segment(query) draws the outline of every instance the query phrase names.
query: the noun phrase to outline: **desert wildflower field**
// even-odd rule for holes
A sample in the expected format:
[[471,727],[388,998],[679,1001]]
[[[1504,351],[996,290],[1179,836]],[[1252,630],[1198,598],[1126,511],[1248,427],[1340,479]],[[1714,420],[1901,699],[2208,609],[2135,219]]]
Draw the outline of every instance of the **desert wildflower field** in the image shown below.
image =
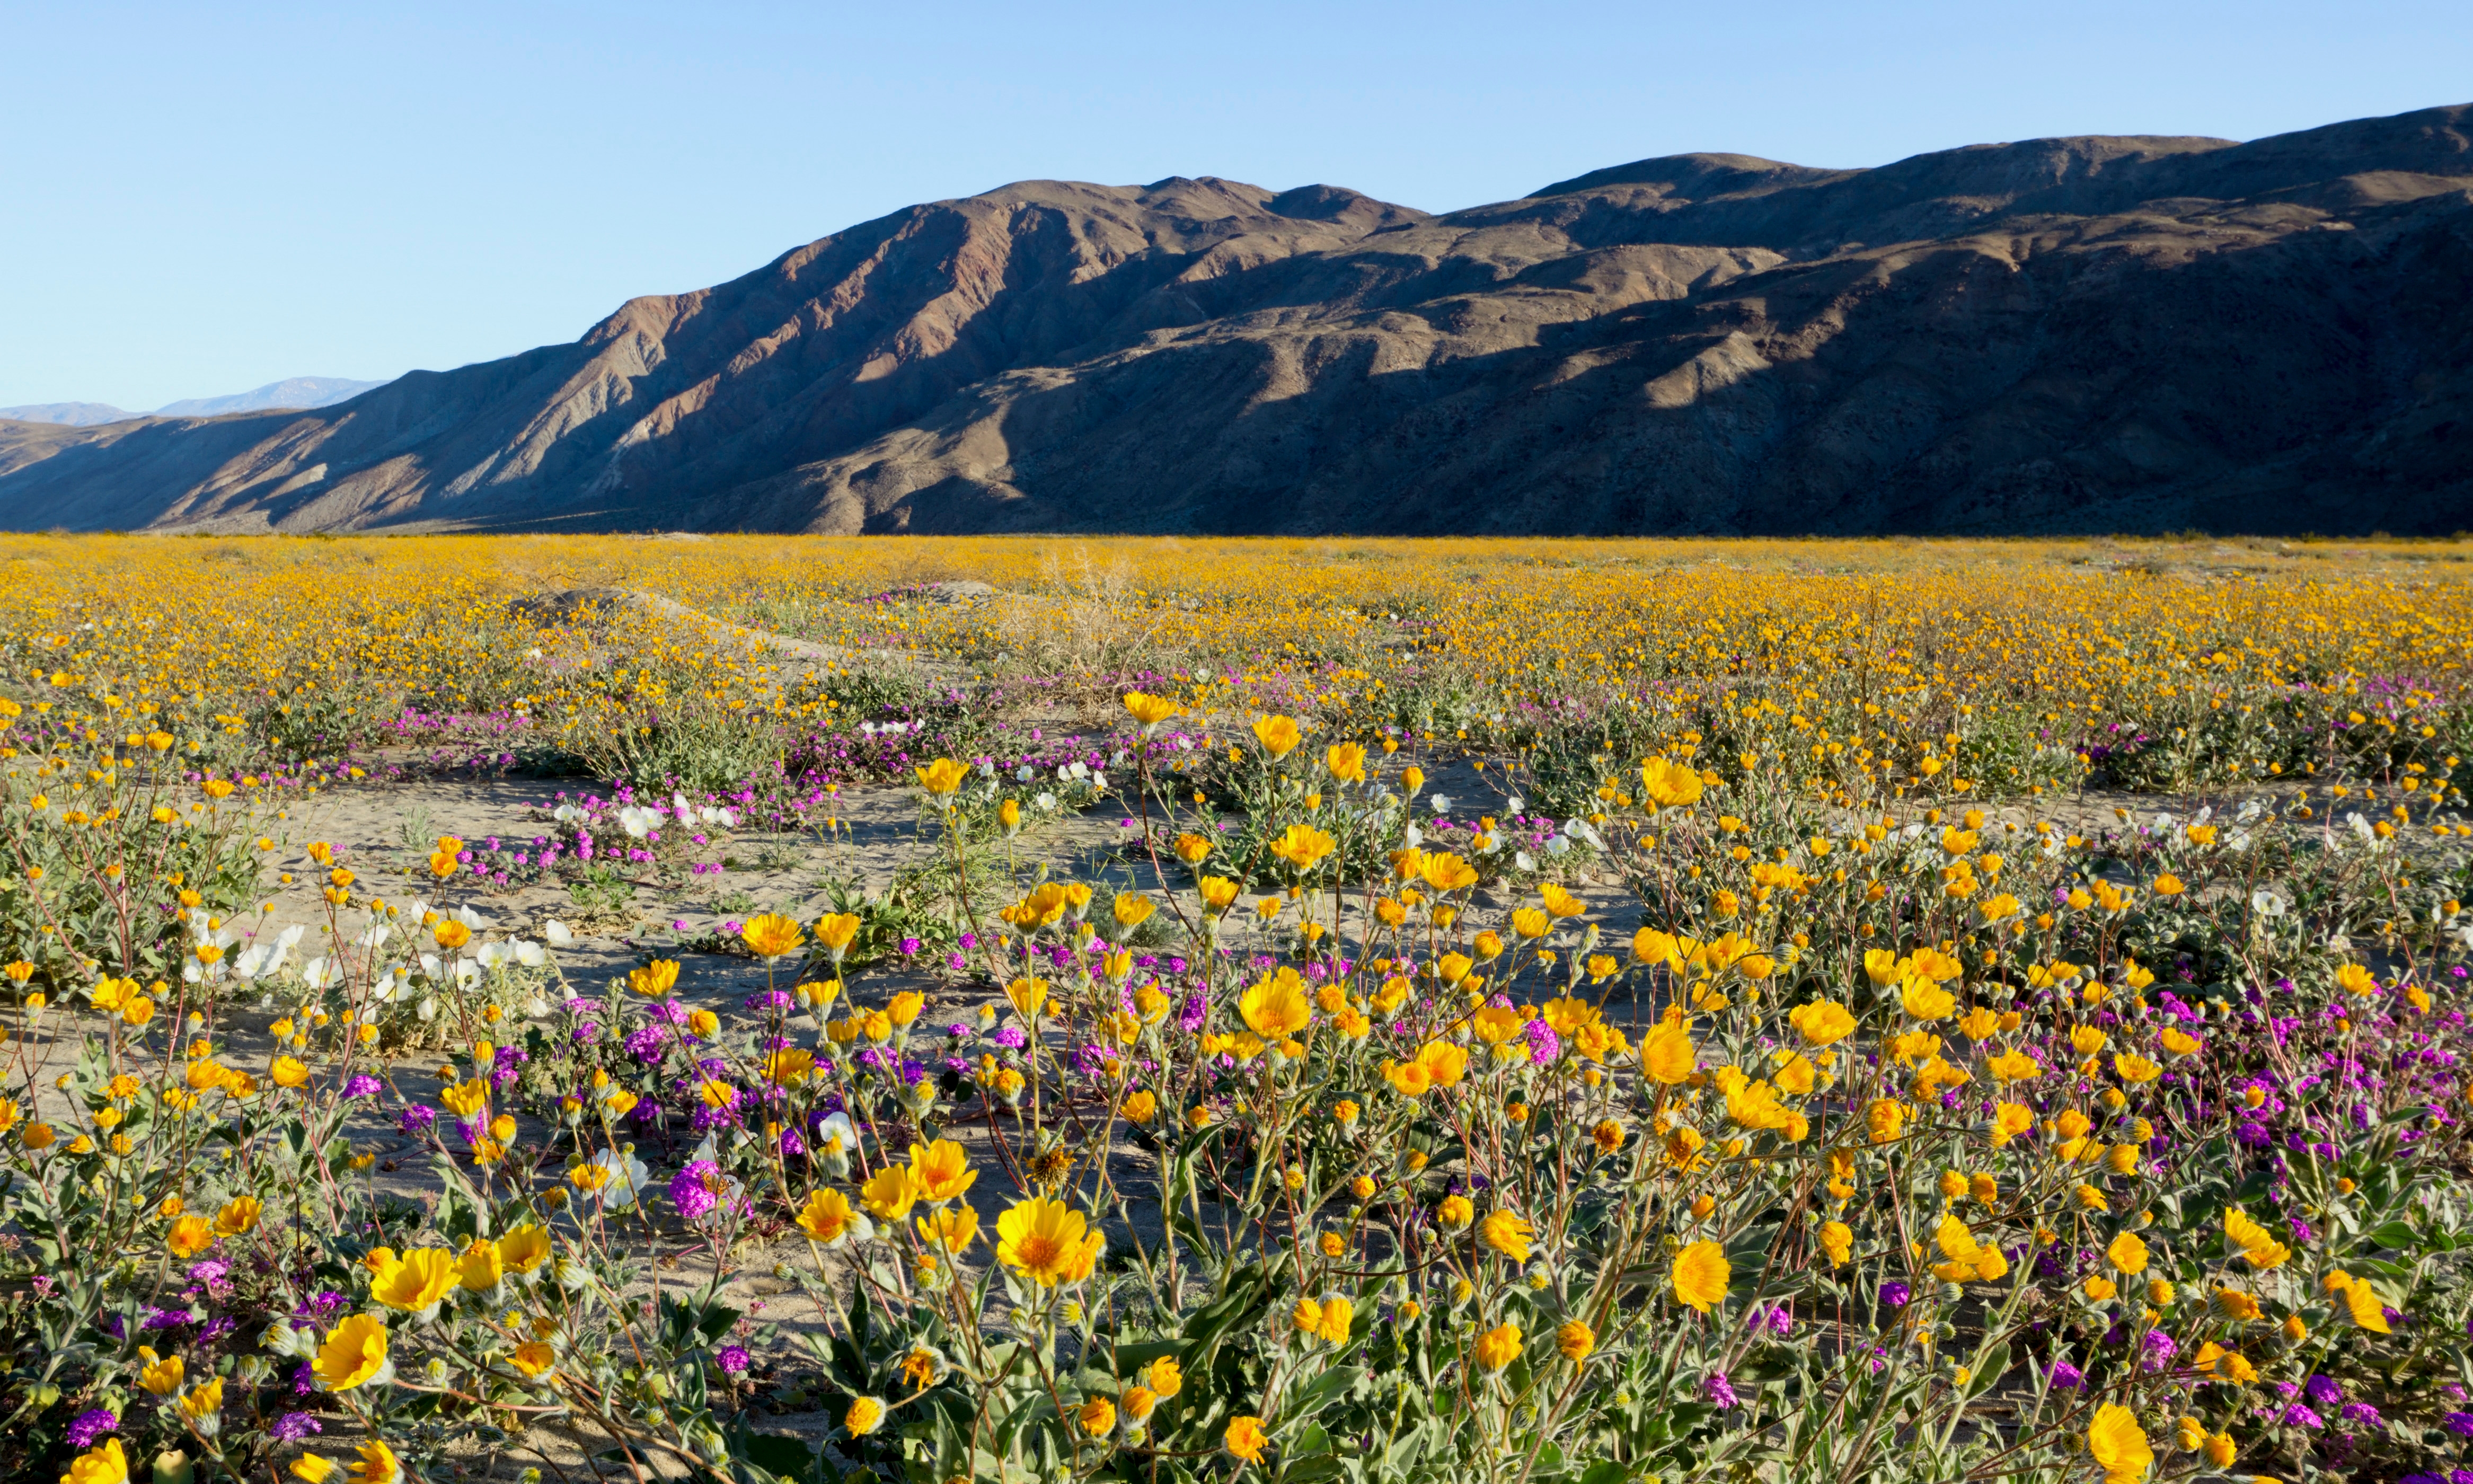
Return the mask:
[[1283,541],[433,536],[380,539],[0,538],[0,1476],[63,1482],[642,1481],[1794,1481],[2473,1480],[2473,544],[2376,542]]

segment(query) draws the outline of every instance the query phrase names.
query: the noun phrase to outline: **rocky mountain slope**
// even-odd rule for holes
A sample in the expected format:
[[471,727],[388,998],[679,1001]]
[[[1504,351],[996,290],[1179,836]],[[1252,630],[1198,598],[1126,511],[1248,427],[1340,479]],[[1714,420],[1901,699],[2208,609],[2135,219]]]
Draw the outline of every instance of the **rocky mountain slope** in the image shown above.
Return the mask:
[[20,528],[1051,530],[1188,532],[1618,533],[2152,530],[2449,532],[2473,520],[2473,105],[2262,138],[2083,137],[1969,147],[1858,172],[1708,154],[1640,161],[1557,183],[1525,199],[1433,217],[1326,185],[1277,193],[1208,177],[1127,189],[1041,180],[910,208],[807,245],[730,284],[630,301],[578,341],[447,372],[418,372],[318,412],[147,419],[81,430],[0,422],[0,522]]

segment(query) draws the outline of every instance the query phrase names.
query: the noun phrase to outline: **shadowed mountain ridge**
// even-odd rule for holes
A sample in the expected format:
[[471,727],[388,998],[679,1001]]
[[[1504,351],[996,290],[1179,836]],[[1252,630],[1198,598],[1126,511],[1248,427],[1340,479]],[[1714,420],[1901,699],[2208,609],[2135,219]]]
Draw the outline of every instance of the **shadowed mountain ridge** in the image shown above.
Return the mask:
[[2473,108],[2455,106],[2255,140],[2103,135],[1966,147],[1861,171],[1814,169],[1732,155],[1672,156],[1589,173],[1518,200],[1434,216],[1324,184],[1279,192],[1205,176],[1124,188],[1044,180],[906,208],[799,248],[727,284],[628,301],[575,343],[395,382],[316,412],[136,420],[80,430],[0,422],[0,520],[21,528],[1030,530],[1576,533],[2158,529],[2446,531],[2473,523]]

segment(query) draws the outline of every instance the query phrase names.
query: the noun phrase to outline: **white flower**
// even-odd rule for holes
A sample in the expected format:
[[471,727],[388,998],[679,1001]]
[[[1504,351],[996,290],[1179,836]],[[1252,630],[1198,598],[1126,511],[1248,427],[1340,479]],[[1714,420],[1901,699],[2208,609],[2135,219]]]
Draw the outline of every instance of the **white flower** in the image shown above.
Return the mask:
[[481,946],[475,956],[480,967],[485,969],[495,969],[512,961],[515,955],[511,945],[501,943],[490,943]]
[[579,824],[587,819],[586,811],[578,805],[570,802],[562,804],[551,813],[553,821],[562,824]]
[[1515,867],[1524,872],[1532,872],[1536,870],[1537,862],[1525,851],[1515,851]]
[[2261,888],[2253,893],[2250,899],[2251,910],[2264,918],[2280,918],[2286,912],[2286,905],[2282,898]]
[[1604,850],[1603,841],[1594,827],[1584,820],[1574,819],[1564,824],[1563,833],[1572,838],[1579,840],[1597,850]]
[[1515,794],[1508,797],[1505,802],[1507,813],[1517,815],[1525,812],[1525,802],[1522,796]]
[[1421,846],[1425,837],[1422,832],[1414,825],[1409,825],[1405,827],[1405,844],[1408,847],[1413,849]]
[[340,982],[343,973],[335,961],[325,956],[309,959],[301,969],[301,978],[305,987],[314,991],[328,989]]
[[1035,770],[1026,764],[1019,767],[1015,775],[1017,781],[1027,783],[1032,780],[1036,775]]
[[243,930],[233,922],[228,922],[219,928],[207,927],[208,918],[202,910],[193,914],[192,930],[194,941],[201,945],[210,944],[220,948],[228,949],[242,942]]
[[416,1010],[418,1017],[424,1022],[434,1018],[437,1012],[437,1002],[434,995],[425,995],[417,1003]]
[[1101,792],[1106,792],[1108,785],[1105,773],[1093,773],[1091,778],[1092,784],[1094,789]]
[[856,1154],[860,1146],[858,1134],[852,1121],[844,1113],[835,1113],[825,1119],[817,1126],[809,1144],[821,1157],[846,1159]]
[[551,1015],[553,1008],[546,998],[537,993],[528,999],[525,1008],[526,1016],[533,1018],[544,1018]]
[[656,809],[632,805],[618,809],[616,818],[623,830],[632,838],[642,839],[660,824],[663,816]]
[[544,936],[549,945],[556,946],[565,946],[571,945],[575,940],[572,930],[557,919],[546,920],[543,925]]
[[540,944],[526,940],[517,940],[511,945],[516,962],[523,968],[543,968],[548,962],[547,950]]
[[1049,792],[1042,792],[1035,800],[1036,806],[1042,810],[1051,812],[1057,808],[1058,802],[1056,796]]
[[1558,856],[1567,852],[1571,848],[1571,841],[1567,836],[1558,834],[1549,838],[1543,848],[1549,856]]
[[483,977],[482,968],[470,959],[458,957],[453,966],[452,977],[459,988],[469,989],[478,985]]
[[1438,816],[1447,814],[1452,806],[1453,802],[1449,796],[1441,794],[1429,795],[1429,802],[1433,813]]

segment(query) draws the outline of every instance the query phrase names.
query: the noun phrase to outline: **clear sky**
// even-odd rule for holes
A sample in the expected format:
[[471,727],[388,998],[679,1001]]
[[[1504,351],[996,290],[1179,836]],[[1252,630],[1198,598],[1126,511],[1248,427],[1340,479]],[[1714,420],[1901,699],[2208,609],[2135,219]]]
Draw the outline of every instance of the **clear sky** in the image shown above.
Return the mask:
[[1587,170],[1656,155],[1720,150],[1832,166],[1868,165],[1969,143],[2067,133],[2201,133],[2242,138],[2473,98],[2473,4],[2194,0],[2022,6],[1926,3],[1527,3],[978,4],[530,3],[132,5],[11,0],[0,12],[0,404],[91,399],[136,410],[309,373],[375,379],[573,339],[628,296],[706,286],[751,270],[791,247],[905,205],[1042,176],[1126,183],[1210,173],[1275,188],[1327,181],[1432,211],[1506,199]]

